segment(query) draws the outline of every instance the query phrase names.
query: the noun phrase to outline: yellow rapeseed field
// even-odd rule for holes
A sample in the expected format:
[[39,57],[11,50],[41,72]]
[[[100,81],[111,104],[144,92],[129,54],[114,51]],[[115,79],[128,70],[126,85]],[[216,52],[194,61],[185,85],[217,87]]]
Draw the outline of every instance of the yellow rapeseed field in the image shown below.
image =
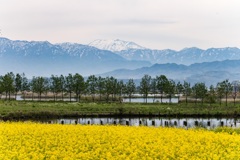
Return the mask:
[[144,159],[148,160],[155,159],[186,159],[190,160],[203,159],[240,159],[240,136],[236,134],[218,133],[201,129],[192,129],[188,130],[184,129],[172,128],[140,127],[119,126],[75,125],[45,124],[41,124],[29,122],[25,123],[17,122],[0,122],[0,160],[17,159],[21,160],[28,159],[74,159],[72,160],[79,159],[83,160],[88,159],[96,160],[99,159],[108,159],[137,160]]

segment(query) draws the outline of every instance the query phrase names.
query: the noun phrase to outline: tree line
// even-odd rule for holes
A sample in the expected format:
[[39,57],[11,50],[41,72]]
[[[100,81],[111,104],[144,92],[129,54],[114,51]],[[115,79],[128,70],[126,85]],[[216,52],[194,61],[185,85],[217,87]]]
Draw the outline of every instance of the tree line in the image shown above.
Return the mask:
[[227,106],[229,96],[233,97],[235,103],[239,89],[239,83],[236,81],[231,83],[227,80],[220,82],[215,86],[211,85],[209,88],[203,83],[199,82],[191,86],[189,82],[184,81],[183,83],[174,81],[168,78],[164,75],[153,77],[146,75],[142,77],[139,85],[132,79],[126,80],[128,81],[119,80],[113,77],[104,77],[91,75],[85,79],[81,74],[69,74],[66,76],[51,75],[51,77],[34,76],[31,80],[27,79],[24,73],[20,74],[15,74],[10,72],[0,77],[0,91],[1,99],[6,99],[10,100],[14,95],[16,100],[16,97],[20,92],[24,100],[31,93],[32,97],[42,101],[42,97],[52,97],[54,101],[59,100],[64,100],[65,97],[68,97],[70,101],[74,100],[80,102],[83,95],[90,97],[91,101],[121,101],[123,97],[128,97],[130,103],[132,98],[137,94],[141,94],[147,104],[148,96],[152,96],[154,100],[159,97],[162,104],[162,98],[168,97],[170,104],[172,97],[177,97],[179,98],[182,94],[185,98],[185,102],[188,103],[190,96],[196,103],[203,102],[216,103],[218,100],[221,106],[222,102],[222,99],[225,98],[225,102]]

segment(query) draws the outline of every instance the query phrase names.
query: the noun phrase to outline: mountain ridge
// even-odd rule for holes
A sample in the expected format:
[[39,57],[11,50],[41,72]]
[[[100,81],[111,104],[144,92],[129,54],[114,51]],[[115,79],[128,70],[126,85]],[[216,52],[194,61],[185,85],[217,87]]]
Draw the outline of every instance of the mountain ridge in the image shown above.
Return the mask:
[[[240,79],[239,73],[240,69],[240,51],[237,47],[215,48],[210,48],[205,50],[195,47],[189,48],[185,48],[179,51],[175,51],[170,49],[162,50],[151,50],[146,48],[142,49],[131,49],[114,52],[99,49],[95,47],[76,43],[62,43],[52,44],[47,41],[15,41],[5,38],[0,38],[0,62],[1,66],[0,70],[0,74],[4,74],[7,72],[24,73],[29,76],[50,76],[51,74],[64,75],[71,73],[78,73],[87,76],[92,74],[106,76],[114,76],[121,79],[131,78],[140,79],[144,74],[148,74],[154,77],[154,76],[163,74],[172,79],[178,80],[201,81],[202,78],[207,83],[207,78],[214,83],[220,79],[231,79],[235,80]],[[151,63],[146,60],[152,59],[157,62],[160,54],[161,60],[160,58],[161,63]],[[120,53],[125,53],[133,58],[127,59],[120,55]],[[193,62],[182,64],[182,62],[186,62],[189,61]]]
[[144,61],[135,61],[127,60],[120,56],[109,51],[104,50],[100,50],[94,47],[89,46],[75,43],[74,44],[70,43],[52,44],[46,41],[29,41],[13,41],[6,38],[0,38],[0,64],[5,67],[0,68],[0,73],[3,74],[7,72],[25,72],[27,76],[38,75],[48,76],[52,74],[57,74],[80,73],[83,75],[97,74],[121,68],[135,69],[144,66],[150,66],[151,63]]
[[[96,40],[96,43],[90,43],[90,45],[100,49],[108,50],[113,52],[119,55],[128,60],[145,60],[151,62],[152,64],[157,63],[163,64],[166,63],[175,63],[179,64],[190,65],[196,63],[206,62],[219,61],[227,60],[228,59],[233,60],[240,59],[240,49],[236,47],[232,47],[216,48],[201,49],[196,47],[184,48],[178,51],[170,49],[156,50],[158,49],[151,49],[140,46],[133,42],[129,42],[121,40],[118,39],[117,42],[109,40]],[[129,43],[134,43],[136,47],[127,46],[123,46],[128,44]],[[118,48],[119,49],[114,49],[114,48]]]
[[146,48],[139,45],[134,42],[131,42],[118,39],[110,40],[105,40],[107,39],[101,40],[102,39],[98,39],[96,40],[95,40],[89,43],[88,45],[91,46],[98,48],[98,49],[107,50],[114,52],[125,50],[132,49],[144,49]]
[[185,80],[189,82],[203,82],[207,84],[208,85],[215,84],[226,79],[227,79],[231,80],[229,81],[240,80],[240,60],[225,60],[223,61],[219,61],[199,63],[193,64],[188,66],[186,65],[178,64],[174,63],[160,64],[155,64],[149,67],[144,67],[132,70],[124,69],[117,70],[101,74],[99,75],[104,77],[109,76],[113,76],[119,79],[129,79],[131,78],[136,79],[140,79],[146,74],[147,74],[153,77],[161,75],[166,75],[168,78],[179,81],[183,81]]

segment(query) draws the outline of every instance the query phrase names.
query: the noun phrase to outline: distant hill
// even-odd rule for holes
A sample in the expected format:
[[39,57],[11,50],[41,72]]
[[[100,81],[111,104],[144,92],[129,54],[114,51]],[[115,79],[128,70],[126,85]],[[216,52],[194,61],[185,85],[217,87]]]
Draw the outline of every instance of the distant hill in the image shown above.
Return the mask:
[[136,79],[140,79],[145,75],[143,74],[147,74],[153,77],[156,77],[156,75],[165,75],[169,78],[174,80],[183,81],[185,80],[193,83],[200,82],[204,82],[208,85],[215,84],[226,79],[228,79],[231,81],[236,80],[240,80],[240,60],[227,60],[223,61],[219,61],[199,63],[193,64],[189,66],[176,64],[175,63],[161,64],[155,64],[150,67],[144,67],[137,69],[133,70],[121,69],[101,74],[101,76],[113,76],[120,79],[127,79],[131,78]]
[[58,74],[79,73],[85,76],[92,74],[97,74],[121,68],[134,69],[145,66],[150,66],[152,63],[145,61],[134,61],[128,60],[112,52],[105,50],[101,50],[91,46],[72,43],[52,44],[46,41],[42,42],[32,41],[31,42],[25,41],[13,41],[6,38],[0,38],[0,74],[4,74],[7,72],[13,71],[15,73],[20,73],[24,72],[28,76],[34,76],[40,75],[45,76],[49,76],[52,74]]

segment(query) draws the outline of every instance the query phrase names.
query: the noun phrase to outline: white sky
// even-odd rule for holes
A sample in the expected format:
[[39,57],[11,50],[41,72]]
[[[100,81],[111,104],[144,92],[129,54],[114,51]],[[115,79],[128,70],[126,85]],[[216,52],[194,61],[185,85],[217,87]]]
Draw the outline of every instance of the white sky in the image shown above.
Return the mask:
[[37,0],[0,0],[0,31],[1,36],[14,40],[29,40],[42,41],[46,40],[52,43],[67,42],[74,42],[83,44],[87,44],[96,39],[120,39],[128,41],[132,41],[144,47],[155,49],[164,49],[168,48],[178,50],[188,47],[198,47],[204,49],[212,47],[240,47],[240,0]]

